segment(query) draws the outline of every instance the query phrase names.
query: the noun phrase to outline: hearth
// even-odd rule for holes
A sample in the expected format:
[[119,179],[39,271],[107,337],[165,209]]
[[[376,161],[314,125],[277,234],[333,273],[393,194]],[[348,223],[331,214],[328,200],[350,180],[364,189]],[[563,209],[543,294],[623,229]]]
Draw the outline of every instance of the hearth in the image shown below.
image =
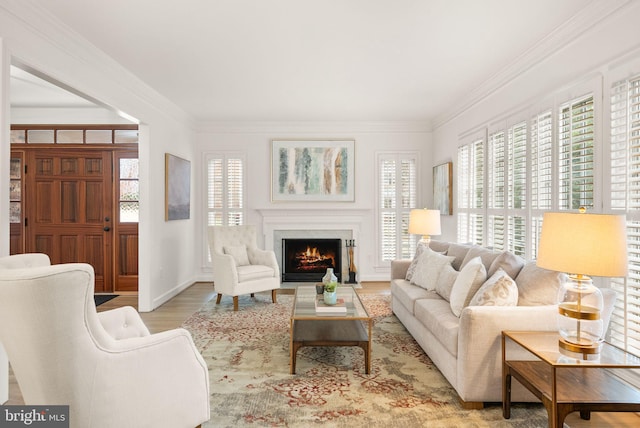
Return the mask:
[[283,267],[282,272],[282,282],[298,281],[303,282],[319,282],[326,272],[327,268],[333,268],[339,282],[341,282],[342,243],[342,239],[333,239],[301,238],[291,239],[283,239],[282,252]]

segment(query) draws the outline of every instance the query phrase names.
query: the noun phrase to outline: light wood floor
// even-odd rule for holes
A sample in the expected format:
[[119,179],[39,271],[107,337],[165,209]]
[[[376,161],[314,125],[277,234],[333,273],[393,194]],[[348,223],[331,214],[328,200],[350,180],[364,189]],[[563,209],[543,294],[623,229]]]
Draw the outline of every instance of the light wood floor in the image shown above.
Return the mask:
[[[152,312],[140,314],[144,322],[152,333],[163,331],[179,327],[187,318],[198,310],[205,303],[216,296],[211,283],[195,283],[194,285]],[[635,427],[640,426],[640,414],[632,413],[593,413],[590,421],[581,420],[578,413],[573,413],[568,416],[565,422],[570,428],[593,427]],[[137,295],[123,295],[104,303],[97,308],[99,312],[123,306],[132,306],[137,308]],[[389,282],[364,282],[358,292],[362,294],[390,294]],[[24,404],[18,385],[12,372],[10,372],[9,387],[9,400],[6,405],[17,405]],[[294,289],[280,289],[278,294],[293,294]]]

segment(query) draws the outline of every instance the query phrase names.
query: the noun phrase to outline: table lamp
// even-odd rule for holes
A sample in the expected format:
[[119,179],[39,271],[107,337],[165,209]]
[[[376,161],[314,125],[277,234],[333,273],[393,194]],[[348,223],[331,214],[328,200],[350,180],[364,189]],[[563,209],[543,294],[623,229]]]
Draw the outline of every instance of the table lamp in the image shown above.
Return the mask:
[[408,233],[423,235],[419,243],[428,246],[430,241],[430,235],[441,235],[440,214],[441,216],[440,210],[431,210],[424,208],[426,209],[412,209],[410,213]]
[[560,335],[559,346],[561,352],[569,355],[580,354],[587,360],[589,354],[599,354],[604,334],[604,328],[601,313],[603,306],[602,294],[598,287],[594,286],[589,276],[616,277],[627,276],[626,220],[624,215],[586,214],[582,208],[580,213],[544,213],[542,228],[538,252],[537,265],[542,268],[569,273],[568,281],[561,285],[558,294],[558,327]]

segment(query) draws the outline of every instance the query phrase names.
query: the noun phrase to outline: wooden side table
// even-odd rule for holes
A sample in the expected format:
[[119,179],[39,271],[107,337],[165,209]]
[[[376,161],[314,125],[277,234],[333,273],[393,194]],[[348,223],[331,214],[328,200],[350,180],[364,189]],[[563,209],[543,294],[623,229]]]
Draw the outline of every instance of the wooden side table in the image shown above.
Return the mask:
[[[566,416],[572,412],[579,411],[583,419],[589,419],[591,411],[610,412],[640,412],[640,391],[614,374],[609,369],[640,368],[640,358],[612,345],[604,343],[598,360],[584,360],[568,357],[560,353],[558,347],[558,332],[528,332],[502,331],[503,390],[503,417],[509,420],[511,404],[511,379],[514,378],[541,400],[548,412],[549,426],[553,428],[562,427]],[[507,354],[507,345],[510,341],[532,354],[532,360],[510,359]]]

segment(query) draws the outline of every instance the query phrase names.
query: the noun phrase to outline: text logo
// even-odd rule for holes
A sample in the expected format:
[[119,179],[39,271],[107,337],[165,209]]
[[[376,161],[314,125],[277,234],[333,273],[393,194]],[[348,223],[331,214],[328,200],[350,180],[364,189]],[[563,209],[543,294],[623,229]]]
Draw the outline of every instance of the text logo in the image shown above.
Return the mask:
[[62,405],[48,406],[26,406],[0,406],[0,428],[14,428],[19,427],[42,428],[69,428],[69,406]]

